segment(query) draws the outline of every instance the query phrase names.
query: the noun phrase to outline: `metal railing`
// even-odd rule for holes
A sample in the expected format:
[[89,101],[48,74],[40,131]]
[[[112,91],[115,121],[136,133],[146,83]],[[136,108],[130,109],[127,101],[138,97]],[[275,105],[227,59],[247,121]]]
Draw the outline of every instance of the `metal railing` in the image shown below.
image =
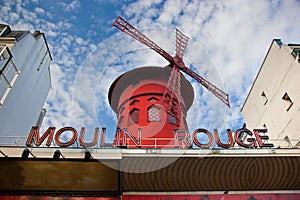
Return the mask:
[[12,55],[7,45],[0,45],[0,106],[2,106],[4,102],[15,82],[20,72],[15,65],[12,59],[13,56]]
[[[178,142],[178,139],[172,138],[142,138],[140,146],[143,146],[143,148],[151,148],[155,149],[162,148],[174,148],[180,147],[187,146],[189,145],[183,145]],[[126,138],[126,142],[124,146],[120,146],[120,147],[133,148],[137,148],[137,147],[132,141],[130,138]]]
[[0,136],[0,146],[25,146],[25,143],[27,139],[27,136]]
[[[177,143],[178,141],[174,138],[142,138],[142,142],[140,145],[144,148],[154,149],[167,148],[174,148],[178,147],[182,148],[182,143],[181,145]],[[22,147],[26,146],[27,136],[0,136],[0,146]],[[291,149],[300,148],[299,144],[300,139],[288,139],[290,140],[282,139],[269,139],[264,143],[271,143],[275,146],[271,148],[276,148]],[[117,147],[116,145],[115,138],[106,138],[102,146],[99,141],[99,143],[89,148],[139,148],[129,139],[131,138],[126,138],[125,143],[126,145],[121,146]],[[78,140],[70,147],[77,148],[85,148],[80,146]],[[223,149],[214,143],[211,147],[213,149]],[[243,148],[236,144],[229,149],[239,149]],[[50,147],[60,147],[53,141]],[[198,146],[192,145],[193,149],[200,149]],[[86,141],[90,141],[94,138],[85,138]],[[221,138],[222,141],[226,141],[227,138]],[[47,147],[43,143],[40,147]]]

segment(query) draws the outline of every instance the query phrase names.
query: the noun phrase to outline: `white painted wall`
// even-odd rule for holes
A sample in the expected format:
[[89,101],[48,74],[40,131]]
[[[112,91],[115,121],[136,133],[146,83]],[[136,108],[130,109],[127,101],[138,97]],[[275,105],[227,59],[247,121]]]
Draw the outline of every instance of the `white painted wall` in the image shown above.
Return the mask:
[[43,35],[39,35],[36,39],[30,32],[26,32],[16,43],[11,50],[13,57],[13,61],[18,69],[20,70],[20,74],[15,83],[12,89],[4,102],[3,106],[0,107],[0,136],[27,136],[30,130],[36,123],[51,86],[50,73],[50,67],[51,57],[47,47]]
[[[291,54],[293,47],[282,44],[283,45],[278,45],[274,39],[254,83],[242,109],[242,114],[248,129],[261,128],[265,125],[268,130],[268,134],[275,146],[279,145],[283,147],[288,145],[288,142],[283,141],[286,136],[289,138],[292,145],[296,145],[300,140],[300,63]],[[287,93],[291,99],[293,104],[288,111],[287,109],[287,102],[282,99],[285,93]],[[266,98],[261,95],[263,91],[266,96]]]

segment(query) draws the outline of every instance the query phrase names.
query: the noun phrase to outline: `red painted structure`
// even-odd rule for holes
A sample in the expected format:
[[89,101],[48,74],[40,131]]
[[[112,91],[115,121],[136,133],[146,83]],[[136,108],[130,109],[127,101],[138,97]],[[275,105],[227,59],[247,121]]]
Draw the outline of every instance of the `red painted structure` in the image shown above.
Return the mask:
[[[118,122],[114,145],[118,146],[146,148],[150,148],[179,147],[188,148],[191,144],[186,121],[186,114],[193,100],[193,89],[180,72],[183,72],[197,81],[230,108],[229,95],[187,67],[184,63],[183,56],[187,46],[189,38],[176,28],[176,55],[172,56],[130,24],[119,16],[112,25],[133,38],[155,51],[171,63],[168,67],[152,69],[149,68],[141,70],[137,69],[124,74],[117,79],[110,88],[109,97],[111,106],[118,115]],[[127,135],[130,139],[126,140]],[[191,87],[182,87],[188,85]],[[114,96],[113,92],[117,93]],[[188,93],[187,97],[185,93]]]
[[188,110],[191,106],[194,98],[194,93],[191,85],[181,73],[181,92],[173,98],[171,103],[179,106],[179,111],[175,110],[169,110],[167,105],[162,102],[162,97],[166,89],[172,68],[168,66],[163,68],[159,67],[145,67],[134,69],[123,74],[114,81],[109,90],[109,101],[112,108],[117,114],[118,120],[117,129],[114,144],[116,146],[131,148],[172,148],[176,147],[185,148],[189,147],[190,137],[188,134],[188,127],[186,121],[186,115]]

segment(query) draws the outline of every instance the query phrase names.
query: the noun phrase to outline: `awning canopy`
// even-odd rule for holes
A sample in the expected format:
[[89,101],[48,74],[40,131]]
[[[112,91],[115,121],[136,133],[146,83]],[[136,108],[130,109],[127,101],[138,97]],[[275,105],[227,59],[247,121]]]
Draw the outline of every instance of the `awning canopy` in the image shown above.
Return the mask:
[[[28,158],[21,158],[23,148],[1,147],[0,170],[1,181],[0,186],[0,193],[14,193],[39,194],[50,193],[95,194],[119,194],[123,192],[182,192],[205,191],[253,191],[300,190],[300,149],[260,149],[220,150],[200,149],[196,150],[162,149],[90,149],[90,158],[85,158],[87,149],[55,148],[31,148]],[[59,159],[54,159],[53,154],[58,149],[62,155]]]

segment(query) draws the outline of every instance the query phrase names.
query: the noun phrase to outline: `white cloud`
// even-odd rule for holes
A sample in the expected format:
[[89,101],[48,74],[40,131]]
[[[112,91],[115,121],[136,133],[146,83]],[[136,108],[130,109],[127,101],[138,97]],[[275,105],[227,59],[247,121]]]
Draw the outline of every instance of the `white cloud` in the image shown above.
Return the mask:
[[46,104],[47,112],[46,116],[45,121],[42,125],[46,127],[51,126],[60,126],[72,124],[71,122],[72,118],[71,113],[67,111],[72,109],[72,107],[70,103],[71,101],[70,88],[66,88],[65,86],[66,82],[64,73],[59,65],[55,63],[51,63],[51,71],[52,87],[50,91],[48,96],[48,100]]
[[[239,126],[242,118],[239,110],[248,91],[249,85],[251,85],[269,46],[274,37],[284,37],[283,40],[297,41],[296,35],[299,33],[299,28],[292,19],[296,19],[300,7],[298,1],[230,1],[193,1],[189,2],[183,1],[179,2],[171,1],[166,1],[160,11],[159,17],[153,22],[149,21],[147,17],[156,12],[145,9],[150,5],[144,5],[144,2],[140,2],[129,5],[125,8],[127,16],[133,17],[140,20],[135,22],[134,26],[139,27],[146,26],[151,26],[151,24],[161,24],[161,26],[170,27],[177,25],[181,30],[192,38],[187,50],[190,54],[189,61],[194,61],[197,65],[200,52],[196,49],[191,48],[191,43],[196,41],[202,44],[205,50],[210,55],[212,62],[216,65],[216,70],[221,75],[221,79],[225,85],[224,90],[229,93],[233,100],[232,107],[228,112],[224,123],[234,126]],[[189,119],[196,117],[197,113],[191,111],[189,114]],[[213,107],[205,109],[201,112],[206,112],[209,116]],[[208,80],[215,83],[214,77],[207,77]],[[207,121],[199,125],[209,125]],[[173,38],[169,37],[163,39],[172,40]],[[209,120],[205,117],[202,121]],[[218,123],[212,126],[218,127]],[[133,11],[138,9],[137,13]],[[204,68],[201,65],[200,69]]]
[[15,13],[10,13],[10,19],[11,17],[12,21],[15,21],[19,19],[19,16]]
[[[282,16],[289,7],[285,4],[285,10],[275,14],[270,10],[271,5],[266,2],[257,2],[258,9],[250,1],[245,2],[233,1],[229,3],[204,1],[179,4],[172,4],[171,1],[164,3],[163,8],[155,8],[156,2],[136,2],[125,8],[126,15],[134,17],[131,22],[160,46],[173,55],[175,46],[174,22],[181,27],[178,27],[191,38],[185,57],[186,61],[196,67],[198,73],[230,94],[232,101],[232,108],[228,109],[213,96],[197,83],[193,82],[196,94],[193,106],[188,114],[188,120],[191,131],[199,127],[206,127],[211,129],[218,128],[221,132],[227,128],[236,128],[242,125],[242,118],[239,112],[244,99],[260,65],[270,43],[273,38],[272,34],[292,29],[285,34],[294,34],[293,25],[288,19],[282,20]],[[75,87],[77,82],[82,89],[73,99],[78,108],[71,108],[77,110],[75,119],[92,119],[99,113],[105,113],[112,118],[116,117],[109,108],[107,100],[107,93],[110,83],[122,73],[134,67],[154,64],[161,66],[168,64],[150,49],[145,55],[136,56],[123,54],[130,51],[139,54],[145,47],[122,33],[102,43],[85,64],[91,64],[90,68],[83,66],[82,80],[76,78]],[[112,69],[105,67],[108,62],[118,59],[130,60],[131,66]],[[84,122],[95,126],[99,123],[106,124],[105,119],[101,118],[93,122]],[[78,37],[74,40],[79,44],[84,42]],[[155,21],[148,19],[158,15]],[[157,31],[153,29],[144,29],[148,27],[156,27]],[[114,58],[113,56],[122,56],[122,58]],[[98,84],[95,89],[95,80]],[[290,8],[289,12],[294,13]],[[103,75],[99,73],[105,71]]]
[[80,7],[80,3],[79,0],[74,0],[70,3],[60,2],[59,3],[64,10],[68,12],[73,11],[79,8]]
[[84,43],[84,42],[83,38],[79,37],[78,37],[75,39],[76,43],[80,45]]
[[[220,129],[232,128],[242,125],[242,118],[239,111],[271,42],[274,37],[282,38],[284,42],[299,42],[299,35],[300,29],[296,22],[300,8],[300,3],[296,1],[266,1],[254,0],[241,1],[237,0],[227,1],[166,1],[155,0],[151,1],[139,1],[123,6],[122,11],[113,11],[122,15],[164,49],[172,55],[175,51],[175,26],[191,38],[184,58],[186,63],[194,66],[198,73],[230,94],[232,101],[232,108],[228,109],[198,83],[189,78],[196,92],[194,104],[188,114],[189,125],[192,131],[200,126]],[[80,24],[75,24],[68,18],[56,18],[56,13],[51,13],[51,8],[45,9],[36,2],[33,10],[27,9],[27,2],[17,1],[4,1],[0,9],[1,13],[0,22],[11,24],[13,28],[33,31],[37,29],[45,32],[54,61],[51,66],[52,74],[52,88],[49,94],[46,105],[48,112],[46,118],[45,126],[53,125],[58,127],[66,125],[87,126],[104,126],[116,118],[107,101],[107,91],[110,85],[116,77],[132,68],[148,65],[164,66],[168,63],[160,56],[140,44],[123,33],[116,34],[98,44],[91,43],[92,39],[84,35],[76,35],[73,29]],[[58,3],[66,12],[77,11],[80,7],[79,0],[74,0],[68,4],[63,2]],[[98,32],[92,29],[87,31],[97,36]],[[116,65],[121,61],[129,64],[123,65]],[[45,16],[51,16],[49,20]]]
[[45,13],[44,9],[40,8],[41,7],[37,7],[33,10],[37,13],[40,14],[45,14]]

